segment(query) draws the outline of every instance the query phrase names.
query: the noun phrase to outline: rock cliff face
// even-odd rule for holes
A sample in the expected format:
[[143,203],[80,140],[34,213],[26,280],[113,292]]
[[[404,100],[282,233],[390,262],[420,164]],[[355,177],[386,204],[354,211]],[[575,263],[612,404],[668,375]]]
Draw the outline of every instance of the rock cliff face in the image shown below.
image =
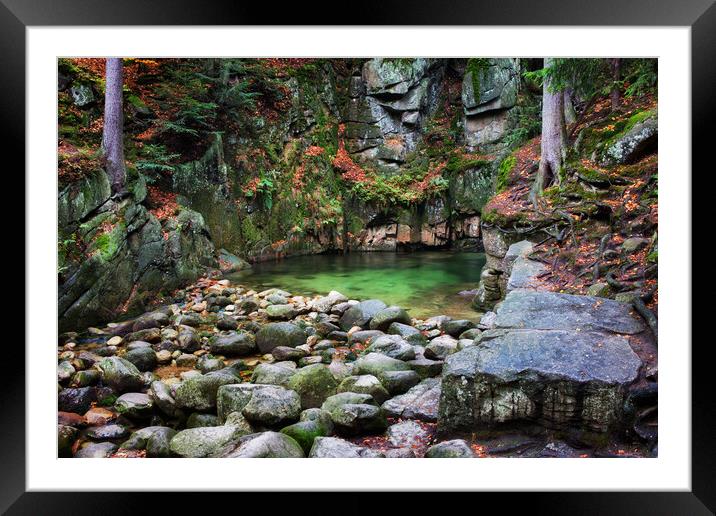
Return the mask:
[[[312,160],[313,170],[301,169],[301,150],[327,140],[333,145],[342,145],[357,165],[375,172],[379,180],[408,181],[420,173],[421,159],[441,147],[469,152],[499,149],[499,142],[509,129],[506,117],[516,102],[519,83],[519,62],[511,59],[486,60],[485,66],[473,69],[477,80],[468,79],[471,60],[433,59],[374,59],[355,62],[350,70],[341,72],[329,63],[323,63],[315,75],[288,80],[292,105],[282,117],[265,123],[255,136],[219,135],[201,159],[183,166],[174,179],[175,189],[186,198],[186,203],[204,216],[216,246],[253,261],[334,250],[393,251],[401,248],[438,247],[480,248],[480,216],[482,207],[494,192],[495,167],[491,160],[455,162],[439,191],[425,199],[392,203],[379,195],[346,186],[337,170],[320,157]],[[270,191],[248,196],[236,185],[252,172],[247,157],[253,149],[264,149],[278,158],[266,165]],[[451,124],[456,131],[447,135],[433,129],[441,123]],[[298,193],[295,188],[296,170],[302,171]],[[474,124],[491,126],[490,136]],[[481,85],[476,96],[474,84]],[[343,128],[340,135],[331,132]]]
[[509,110],[516,105],[519,88],[519,59],[497,58],[495,59],[472,59],[468,60],[466,71],[463,78],[462,99],[465,121],[465,142],[469,149],[480,149],[487,145],[494,145],[500,141],[510,126]]
[[147,301],[160,292],[167,292],[195,279],[209,267],[215,267],[214,249],[208,231],[200,214],[184,207],[175,218],[161,221],[142,204],[146,191],[146,185],[134,183],[134,193],[122,200],[112,199],[106,174],[101,170],[96,170],[77,183],[73,183],[60,192],[58,201],[60,242],[58,311],[60,331],[83,328],[140,310]]
[[[140,306],[148,293],[171,289],[217,265],[215,249],[222,251],[222,264],[233,255],[250,262],[329,251],[388,251],[424,248],[482,248],[481,219],[483,205],[495,193],[496,161],[491,153],[500,152],[500,143],[510,128],[510,115],[519,91],[519,60],[510,59],[380,59],[321,60],[279,73],[254,71],[256,81],[271,81],[279,107],[247,118],[239,130],[227,112],[220,112],[201,144],[176,150],[193,158],[172,166],[171,175],[156,177],[148,188],[143,170],[130,169],[130,196],[120,200],[110,199],[109,185],[99,167],[67,185],[59,193],[60,249],[60,317],[63,327],[87,326]],[[61,72],[60,90],[69,122],[76,123],[76,112],[101,116],[101,96],[83,74],[71,69]],[[139,132],[157,117],[156,102],[146,103],[130,94],[125,111],[127,131]],[[178,213],[162,213],[161,204],[148,197],[147,191],[170,197]],[[77,128],[62,124],[60,133],[72,141]]]

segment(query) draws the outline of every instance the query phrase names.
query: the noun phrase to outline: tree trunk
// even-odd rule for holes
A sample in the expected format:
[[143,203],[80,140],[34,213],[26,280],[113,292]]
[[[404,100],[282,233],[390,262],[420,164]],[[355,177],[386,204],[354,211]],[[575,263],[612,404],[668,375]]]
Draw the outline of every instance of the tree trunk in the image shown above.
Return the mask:
[[611,110],[615,111],[619,108],[620,102],[620,92],[619,88],[620,74],[620,58],[614,58],[610,60],[610,67],[611,67],[613,83],[610,95],[611,103]]
[[123,103],[122,99],[123,79],[122,58],[107,58],[106,63],[106,86],[102,151],[105,162],[106,170],[109,177],[113,193],[120,193],[125,189],[126,175],[123,144]]
[[[562,91],[551,91],[551,81],[548,75],[544,80],[543,89],[542,128],[541,143],[541,158],[531,197],[535,206],[537,196],[541,195],[542,191],[551,184],[560,184],[560,176],[564,163],[566,148],[566,130],[564,120],[564,96]],[[554,58],[545,58],[545,69],[554,65]]]
[[571,88],[566,88],[564,91],[564,96],[563,100],[564,104],[564,115],[565,123],[568,125],[574,124],[576,122],[577,118],[573,102],[573,92]]

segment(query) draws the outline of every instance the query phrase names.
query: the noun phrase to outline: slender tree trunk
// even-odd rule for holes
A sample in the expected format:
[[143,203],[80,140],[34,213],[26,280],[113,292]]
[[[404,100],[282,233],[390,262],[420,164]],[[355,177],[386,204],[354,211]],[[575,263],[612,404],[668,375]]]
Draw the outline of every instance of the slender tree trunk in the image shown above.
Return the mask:
[[105,161],[107,173],[114,193],[119,193],[125,190],[126,174],[123,144],[123,107],[122,100],[123,78],[123,67],[121,58],[107,58],[106,63],[106,84],[104,122],[102,144],[102,151]]
[[620,80],[620,58],[614,58],[610,60],[610,67],[611,67],[613,83],[610,95],[611,103],[611,110],[614,111],[618,109],[620,105],[620,92],[618,83]]
[[[564,120],[564,96],[562,91],[551,92],[551,80],[547,76],[544,81],[543,88],[542,128],[541,143],[541,158],[531,197],[536,206],[536,199],[549,184],[560,184],[560,175],[564,163],[566,148],[566,130]],[[545,67],[548,68],[554,65],[554,58],[545,58]]]
[[573,90],[570,88],[566,88],[564,91],[564,96],[563,100],[564,104],[564,115],[565,123],[569,125],[576,123],[577,118],[573,102]]

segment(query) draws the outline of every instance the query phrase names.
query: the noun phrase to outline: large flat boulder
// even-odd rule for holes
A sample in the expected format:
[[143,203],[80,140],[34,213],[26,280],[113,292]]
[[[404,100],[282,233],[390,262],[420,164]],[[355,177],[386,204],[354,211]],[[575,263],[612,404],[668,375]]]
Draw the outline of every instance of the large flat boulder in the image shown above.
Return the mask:
[[497,328],[509,328],[554,329],[588,331],[602,331],[625,334],[636,334],[645,330],[645,325],[635,312],[632,305],[598,297],[573,295],[523,289],[515,289],[508,294],[497,312],[496,321]]
[[439,431],[447,434],[487,430],[517,423],[537,424],[543,427],[577,431],[585,436],[616,430],[620,423],[626,388],[637,379],[641,362],[624,337],[604,332],[530,329],[516,330],[495,329],[483,332],[476,346],[469,347],[448,357],[444,368],[438,420]]
[[[546,265],[538,261],[528,259],[526,256],[518,256],[511,265],[511,273],[507,282],[506,289],[506,294],[517,289],[534,289],[540,286],[539,276],[544,273],[547,269]],[[509,255],[504,259],[507,260]]]

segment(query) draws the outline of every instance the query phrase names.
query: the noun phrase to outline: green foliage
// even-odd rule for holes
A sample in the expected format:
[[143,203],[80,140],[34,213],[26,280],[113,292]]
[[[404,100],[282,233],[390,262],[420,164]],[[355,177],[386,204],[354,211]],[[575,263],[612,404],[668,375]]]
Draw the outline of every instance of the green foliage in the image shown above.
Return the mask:
[[321,147],[325,150],[326,157],[331,158],[335,156],[338,150],[338,125],[329,121],[328,116],[322,108],[315,113],[316,121],[316,126],[311,135],[311,138],[314,145]]
[[160,132],[166,132],[173,133],[177,135],[187,135],[195,137],[199,136],[201,130],[210,130],[212,127],[212,123],[217,105],[212,102],[205,102],[189,96],[179,98],[176,102],[177,110],[172,120],[163,120],[160,125]]
[[496,189],[496,193],[499,193],[505,190],[509,185],[510,177],[513,170],[515,166],[517,161],[515,155],[511,155],[503,159],[498,168],[497,180]]
[[479,105],[481,94],[481,83],[482,77],[490,65],[490,59],[484,58],[469,58],[466,67],[466,73],[471,73],[471,78],[475,102]]
[[97,402],[98,405],[104,407],[110,407],[114,405],[118,397],[117,395],[111,394],[101,399]]
[[588,99],[595,95],[607,95],[615,86],[621,90],[628,84],[624,92],[626,96],[639,95],[655,90],[657,75],[657,59],[621,59],[620,72],[621,77],[618,81],[614,79],[610,63],[611,59],[599,58],[558,58],[553,60],[552,66],[523,74],[526,80],[535,81],[540,85],[548,75],[552,91],[562,91],[567,88],[571,88],[578,97]]
[[115,256],[119,249],[125,229],[123,223],[120,222],[112,228],[109,232],[98,235],[90,245],[90,251],[96,252],[102,261],[109,261]]
[[276,189],[275,181],[279,174],[277,170],[273,169],[265,173],[261,172],[257,180],[252,183],[254,187],[245,190],[245,197],[250,198],[255,197],[261,201],[265,210],[270,211],[273,205],[273,196]]
[[481,159],[466,158],[462,155],[454,154],[450,156],[447,162],[443,174],[451,177],[466,171],[470,169],[482,167],[488,165],[488,161]]
[[155,173],[171,173],[175,171],[176,167],[173,163],[182,156],[177,153],[169,153],[165,145],[155,144],[145,144],[140,151],[140,157],[136,160],[134,164],[137,170],[144,173],[151,173],[145,177],[148,183],[153,183],[156,179]]
[[69,268],[68,261],[71,255],[76,251],[78,240],[77,233],[73,233],[67,238],[60,238],[57,248],[58,250],[58,258],[57,273],[60,274],[64,272]]
[[658,72],[658,60],[654,59],[628,59],[625,67],[624,82],[628,85],[624,92],[627,97],[640,95],[651,92],[656,92]]

